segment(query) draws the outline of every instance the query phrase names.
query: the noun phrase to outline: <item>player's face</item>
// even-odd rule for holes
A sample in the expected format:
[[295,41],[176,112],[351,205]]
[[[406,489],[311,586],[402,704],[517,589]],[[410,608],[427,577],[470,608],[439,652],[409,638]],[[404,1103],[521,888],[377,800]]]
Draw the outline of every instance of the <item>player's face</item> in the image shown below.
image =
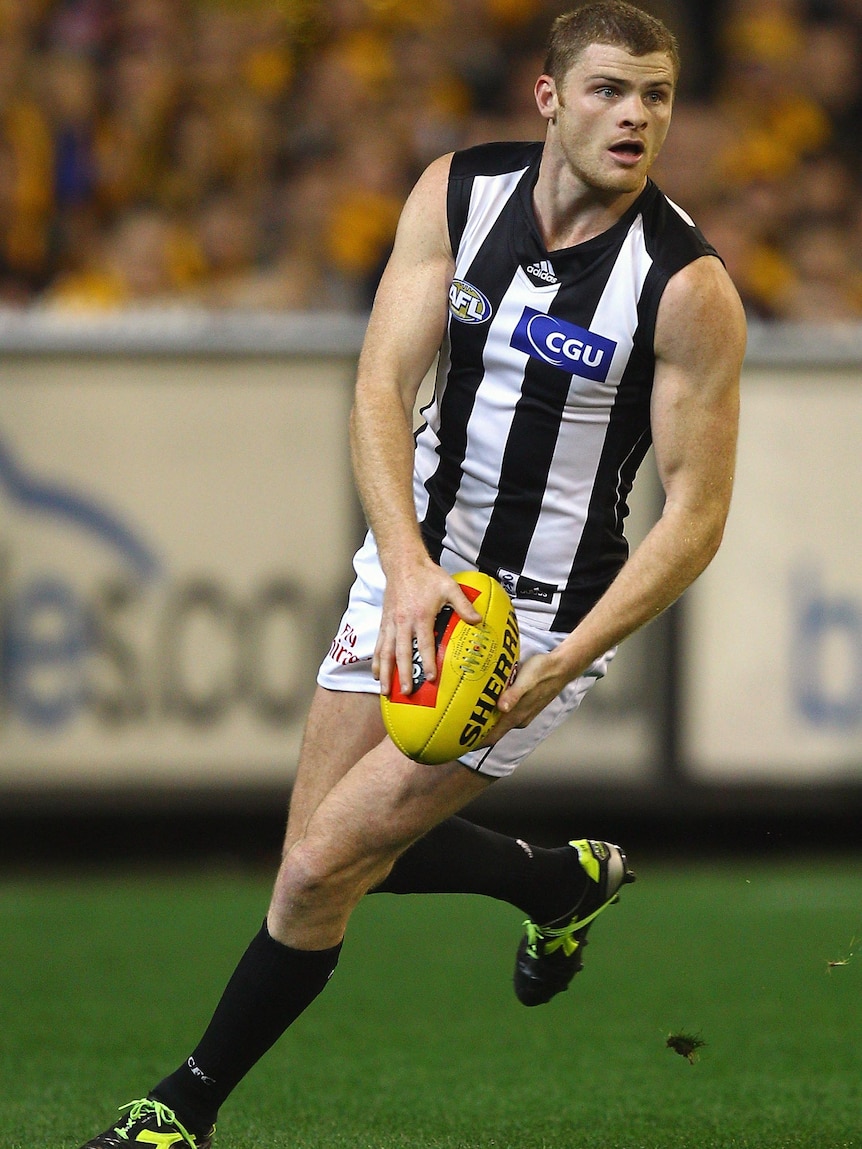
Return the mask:
[[635,57],[622,48],[598,44],[586,48],[566,74],[559,90],[549,76],[540,77],[535,90],[541,113],[550,121],[549,145],[558,147],[576,180],[590,188],[610,193],[629,193],[640,190],[666,136],[670,121],[675,79],[672,62],[664,52]]

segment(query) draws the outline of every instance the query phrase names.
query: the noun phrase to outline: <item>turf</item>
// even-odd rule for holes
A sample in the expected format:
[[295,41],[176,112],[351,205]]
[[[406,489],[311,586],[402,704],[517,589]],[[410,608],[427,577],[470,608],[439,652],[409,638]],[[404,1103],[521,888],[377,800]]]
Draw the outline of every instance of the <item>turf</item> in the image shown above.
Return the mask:
[[[850,957],[862,932],[862,874],[856,858],[693,865],[682,875],[672,865],[641,861],[638,882],[595,928],[585,968],[569,992],[543,1008],[524,1010],[510,991],[511,962],[519,933],[518,912],[481,898],[368,898],[353,919],[341,964],[327,991],[239,1088],[222,1113],[216,1149],[465,1149],[512,1146],[518,1149],[841,1149],[862,1146],[862,953]],[[260,924],[269,881],[253,873],[0,880],[0,1146],[4,1149],[73,1149],[112,1119],[117,1104],[140,1095],[190,1050],[246,941]],[[693,1065],[666,1046],[669,1033],[697,1034],[705,1043]]]

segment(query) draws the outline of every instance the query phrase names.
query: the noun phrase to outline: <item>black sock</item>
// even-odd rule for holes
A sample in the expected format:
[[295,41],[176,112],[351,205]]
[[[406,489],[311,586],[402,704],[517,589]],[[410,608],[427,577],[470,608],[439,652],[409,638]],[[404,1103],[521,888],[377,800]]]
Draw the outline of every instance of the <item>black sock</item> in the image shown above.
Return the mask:
[[570,847],[555,849],[540,848],[477,825],[459,816],[451,816],[415,843],[399,858],[389,876],[372,893],[465,893],[482,894],[512,904],[538,923],[548,923],[565,913],[578,902],[586,886],[586,878]]
[[323,951],[300,951],[284,945],[270,937],[265,924],[250,944],[231,977],[209,1025],[190,1058],[152,1090],[152,1095],[173,1109],[180,1121],[194,1134],[205,1134],[214,1123],[221,1104],[244,1076],[323,989],[337,964],[341,945]]

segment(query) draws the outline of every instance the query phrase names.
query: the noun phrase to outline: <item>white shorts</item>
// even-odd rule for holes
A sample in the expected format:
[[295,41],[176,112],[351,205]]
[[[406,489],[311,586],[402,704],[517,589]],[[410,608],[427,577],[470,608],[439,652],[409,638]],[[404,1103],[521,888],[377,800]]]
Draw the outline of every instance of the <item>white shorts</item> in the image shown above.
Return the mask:
[[[379,563],[374,539],[369,532],[363,545],[354,558],[356,577],[339,630],[318,672],[317,683],[328,690],[380,694],[379,684],[372,674],[371,663],[380,625],[385,578]],[[591,685],[605,674],[615,651],[611,650],[593,663],[582,676],[568,684],[558,696],[524,729],[512,729],[494,746],[470,751],[458,760],[467,767],[481,774],[496,778],[507,776],[571,713],[577,708]],[[522,663],[535,653],[546,653],[553,649],[566,637],[565,633],[542,631],[519,619]],[[452,574],[469,566],[452,555],[445,555],[442,564]]]

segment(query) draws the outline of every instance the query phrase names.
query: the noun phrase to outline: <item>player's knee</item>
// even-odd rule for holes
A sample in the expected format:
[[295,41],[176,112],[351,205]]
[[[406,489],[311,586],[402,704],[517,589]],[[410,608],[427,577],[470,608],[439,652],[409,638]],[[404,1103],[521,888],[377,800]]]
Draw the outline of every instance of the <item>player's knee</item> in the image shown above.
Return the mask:
[[300,913],[332,901],[340,904],[357,903],[368,890],[382,881],[392,867],[394,857],[367,856],[348,860],[334,856],[333,851],[304,837],[292,847],[284,857],[277,880],[277,897],[281,903]]
[[280,899],[299,908],[322,899],[335,887],[338,872],[327,862],[323,852],[305,839],[302,839],[291,847],[284,857],[280,868],[277,883]]

